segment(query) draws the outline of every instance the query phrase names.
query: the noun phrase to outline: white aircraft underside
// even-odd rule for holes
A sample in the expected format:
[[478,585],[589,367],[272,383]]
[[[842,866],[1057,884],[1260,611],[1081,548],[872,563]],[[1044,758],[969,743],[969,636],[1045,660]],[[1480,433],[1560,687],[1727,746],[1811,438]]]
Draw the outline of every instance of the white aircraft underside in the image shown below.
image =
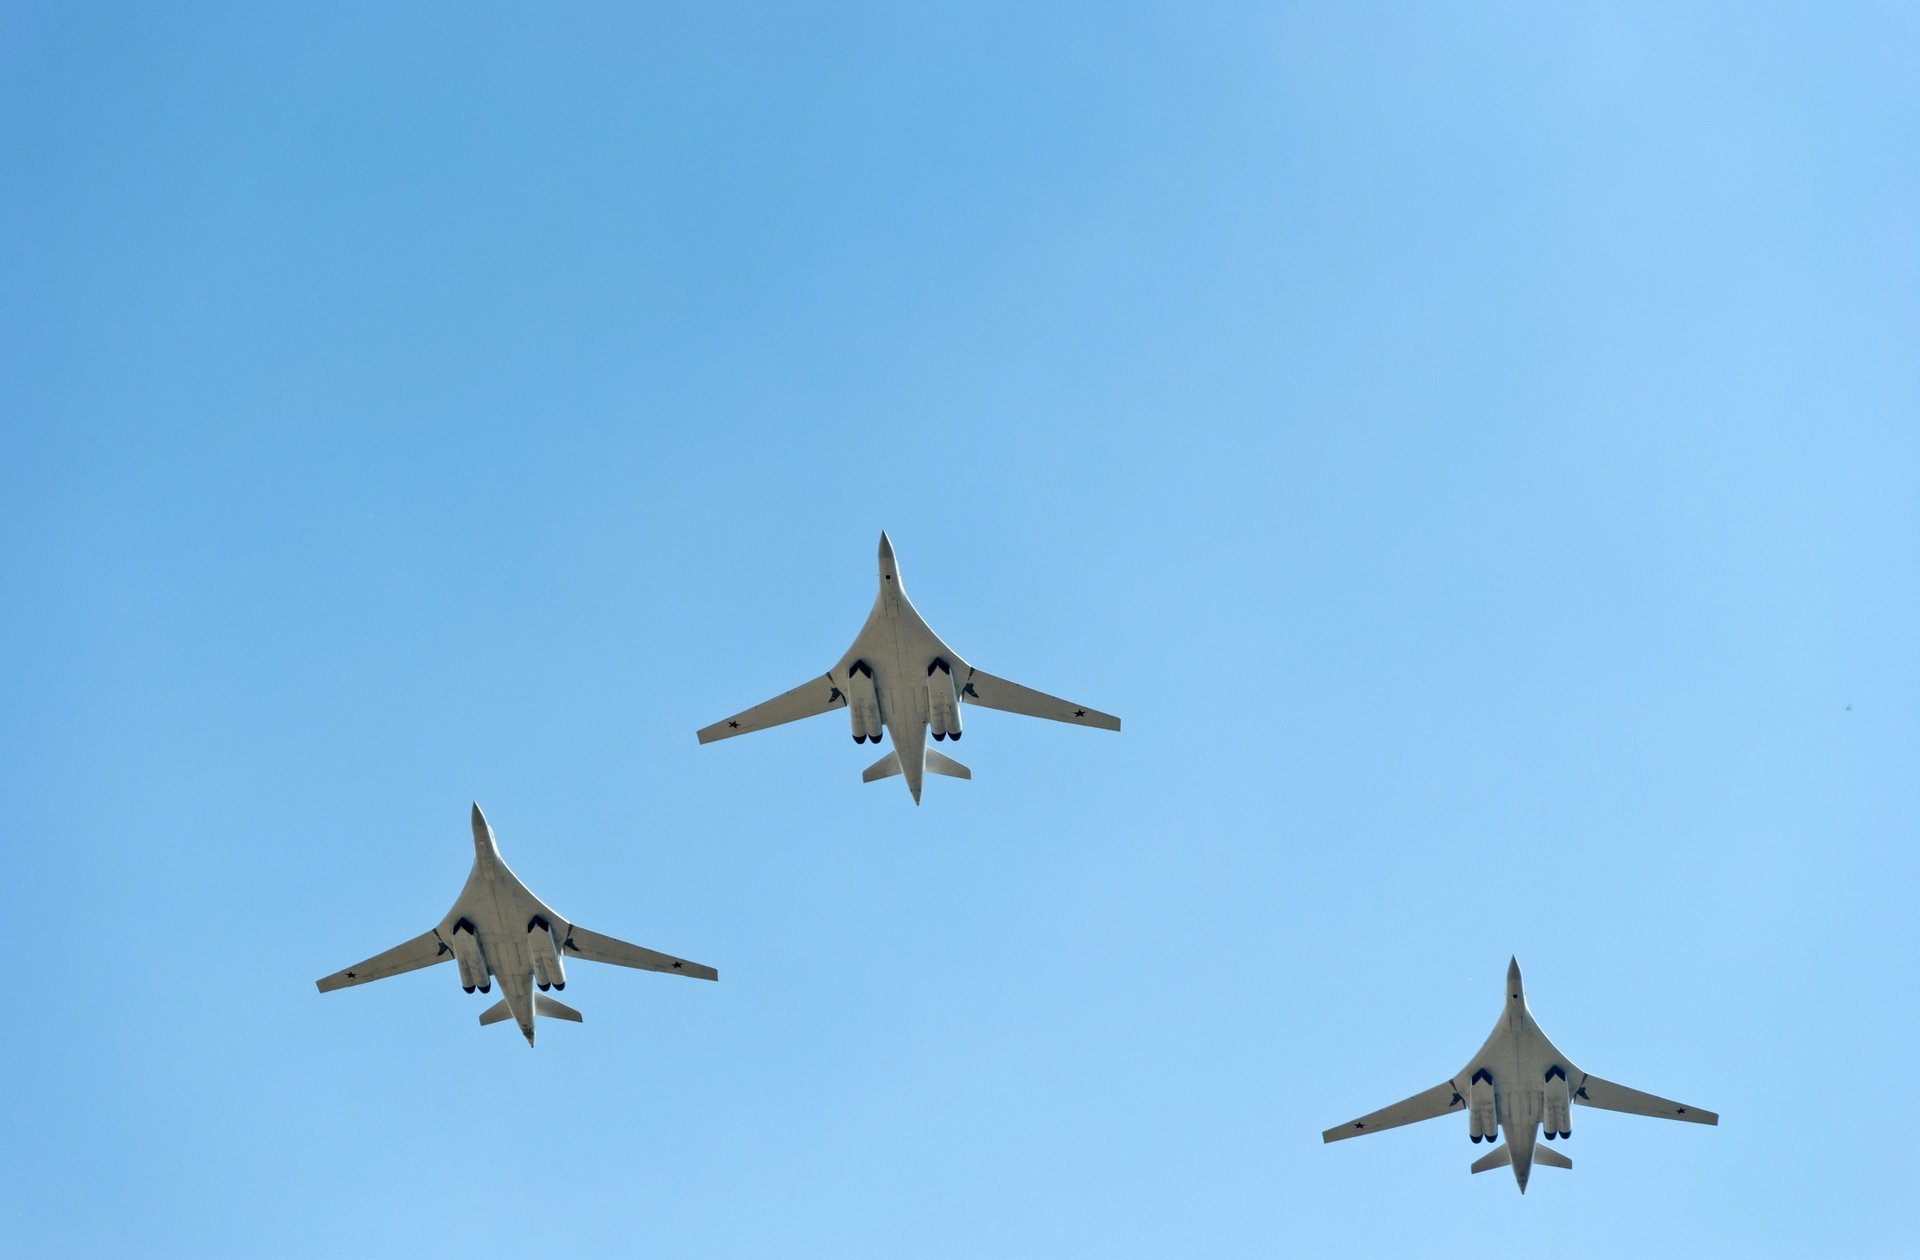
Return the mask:
[[1458,1110],[1467,1113],[1471,1141],[1492,1143],[1502,1133],[1507,1140],[1471,1165],[1474,1174],[1509,1165],[1523,1194],[1534,1163],[1570,1170],[1572,1162],[1555,1148],[1536,1145],[1543,1127],[1548,1141],[1571,1137],[1571,1104],[1717,1126],[1717,1114],[1621,1086],[1582,1071],[1557,1049],[1536,1024],[1526,1003],[1517,959],[1509,966],[1505,1005],[1500,1021],[1478,1053],[1454,1077],[1424,1092],[1323,1133],[1327,1143],[1426,1120]]
[[493,833],[477,803],[471,817],[476,860],[456,902],[438,926],[402,944],[315,982],[321,993],[361,984],[451,960],[456,963],[462,987],[468,992],[491,992],[493,979],[499,982],[504,996],[479,1017],[482,1026],[512,1017],[531,1047],[536,1015],[581,1023],[581,1014],[545,993],[566,988],[564,961],[567,957],[717,981],[716,969],[607,937],[566,921],[530,892],[501,859]]
[[968,703],[1067,723],[1118,731],[1121,719],[996,677],[972,667],[932,631],[904,593],[890,540],[882,533],[879,545],[879,591],[870,615],[846,654],[823,676],[697,732],[703,744],[846,708],[854,741],[879,743],[884,729],[894,748],[862,774],[867,783],[899,773],[918,804],[925,771],[970,780],[970,769],[926,745],[929,732],[937,742],[963,737],[962,708]]

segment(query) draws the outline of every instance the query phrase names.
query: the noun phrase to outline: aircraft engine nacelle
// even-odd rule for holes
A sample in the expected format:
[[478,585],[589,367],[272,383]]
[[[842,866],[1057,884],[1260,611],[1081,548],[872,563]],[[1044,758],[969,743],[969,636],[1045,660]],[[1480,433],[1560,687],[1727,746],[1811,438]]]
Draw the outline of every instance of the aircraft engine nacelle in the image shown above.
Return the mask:
[[1475,1073],[1468,1094],[1470,1137],[1473,1142],[1492,1141],[1497,1139],[1496,1093],[1491,1076],[1483,1069]]
[[934,740],[959,739],[962,733],[959,701],[950,668],[943,659],[936,658],[928,667],[929,683],[929,718]]
[[467,993],[491,991],[490,971],[482,948],[469,921],[463,918],[454,925],[451,934],[451,943],[462,987]]
[[527,938],[528,950],[536,984],[543,991],[553,988],[564,990],[565,982],[563,961],[550,924],[543,916],[535,916],[529,923]]
[[847,702],[852,735],[856,743],[867,741],[880,742],[882,733],[880,707],[870,667],[863,661],[856,661],[850,669]]
[[1544,1112],[1544,1133],[1547,1140],[1571,1137],[1570,1106],[1571,1102],[1569,1086],[1563,1070],[1557,1066],[1548,1071]]

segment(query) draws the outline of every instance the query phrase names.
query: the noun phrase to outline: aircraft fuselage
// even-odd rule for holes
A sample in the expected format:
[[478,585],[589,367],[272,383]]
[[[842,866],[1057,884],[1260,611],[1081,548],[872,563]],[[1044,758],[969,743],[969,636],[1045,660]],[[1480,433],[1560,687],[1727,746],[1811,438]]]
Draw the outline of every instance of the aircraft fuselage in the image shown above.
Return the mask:
[[1518,968],[1516,963],[1509,968],[1506,1001],[1501,1020],[1484,1045],[1455,1082],[1467,1082],[1470,1134],[1475,1124],[1470,1107],[1475,1086],[1485,1081],[1492,1089],[1495,1119],[1505,1143],[1515,1179],[1524,1193],[1531,1172],[1542,1124],[1547,1120],[1549,1092],[1557,1088],[1562,1098],[1567,1095],[1569,1075],[1576,1071],[1539,1028],[1527,1007]]
[[[475,858],[470,874],[452,909],[436,930],[443,940],[451,941],[456,933],[469,932],[479,946],[482,981],[489,976],[499,981],[505,1006],[531,1046],[534,1040],[536,962],[534,954],[540,932],[546,932],[550,941],[553,926],[565,923],[528,890],[501,858],[490,827],[476,809],[473,823]],[[553,987],[565,988],[562,978]],[[477,986],[484,992],[489,986],[484,983]]]
[[[891,544],[883,537],[879,553],[878,590],[874,606],[851,647],[829,674],[832,683],[847,699],[854,739],[879,741],[873,722],[884,728],[909,789],[917,802],[922,792],[929,730],[939,739],[962,737],[960,710],[970,666],[939,639],[910,602],[902,588]],[[870,698],[877,711],[870,716],[864,710]]]
[[851,736],[859,743],[891,741],[893,750],[862,772],[863,782],[901,774],[917,804],[926,773],[970,780],[970,769],[926,745],[928,741],[958,740],[963,734],[963,707],[968,704],[1099,729],[1120,730],[1120,718],[977,670],[935,635],[904,592],[891,542],[883,532],[879,543],[876,601],[850,646],[831,669],[784,693],[695,731],[700,743],[705,744],[844,709]]

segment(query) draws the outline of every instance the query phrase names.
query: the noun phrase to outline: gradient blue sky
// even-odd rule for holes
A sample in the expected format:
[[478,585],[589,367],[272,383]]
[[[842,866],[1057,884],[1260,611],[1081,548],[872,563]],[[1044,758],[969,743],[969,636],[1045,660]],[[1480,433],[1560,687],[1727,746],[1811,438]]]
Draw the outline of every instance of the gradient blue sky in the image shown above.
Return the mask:
[[[0,1252],[22,1256],[517,1254],[706,1256],[1907,1254],[1920,1227],[1911,1108],[1920,729],[1920,17],[1906,5],[1526,5],[93,5],[21,3],[0,13],[0,763],[15,1001],[0,1169]],[[867,787],[839,716],[703,749],[693,730],[826,668],[865,615],[882,527],[920,609],[976,665],[1122,714],[1119,737],[976,711],[964,747],[975,781]],[[430,926],[464,879],[473,798],[532,887],[588,926],[720,966],[719,986],[581,965],[567,994],[587,1018],[527,1047],[441,969],[321,998],[312,979]],[[1453,1072],[1491,1027],[1511,953],[1545,1029],[1588,1070],[1721,1111],[1719,1130],[1581,1112],[1568,1173],[1473,1178],[1457,1119],[1324,1149],[1318,1132]]]

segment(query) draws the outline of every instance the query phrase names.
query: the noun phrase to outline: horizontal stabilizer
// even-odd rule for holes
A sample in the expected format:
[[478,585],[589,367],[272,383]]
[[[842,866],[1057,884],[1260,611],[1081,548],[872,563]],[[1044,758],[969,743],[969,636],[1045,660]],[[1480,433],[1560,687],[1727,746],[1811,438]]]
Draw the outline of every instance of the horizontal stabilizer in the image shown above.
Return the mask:
[[896,752],[889,751],[863,772],[862,778],[863,782],[869,783],[898,774],[902,771]]
[[[557,1019],[579,1023],[584,1021],[580,1012],[556,1000],[540,994],[534,994],[534,1012],[536,1016]],[[478,1019],[483,1026],[507,1020],[512,1017],[508,1004],[504,998],[491,1006]]]
[[570,1024],[580,1024],[580,1012],[565,1003],[558,1003],[543,993],[535,993],[534,998],[534,1014],[553,1020],[565,1020]]
[[1495,1149],[1474,1162],[1471,1167],[1471,1173],[1477,1174],[1495,1169],[1509,1166],[1511,1162],[1511,1154],[1507,1144],[1503,1143]]
[[971,769],[931,748],[926,753],[926,769],[932,773],[969,781],[972,777]]
[[578,1023],[583,1022],[583,1017],[579,1011],[543,994],[534,994],[534,1008],[536,1016],[558,1019]]
[[1573,1166],[1572,1160],[1553,1147],[1542,1145],[1535,1148],[1534,1159],[1535,1165],[1565,1169],[1570,1170]]

